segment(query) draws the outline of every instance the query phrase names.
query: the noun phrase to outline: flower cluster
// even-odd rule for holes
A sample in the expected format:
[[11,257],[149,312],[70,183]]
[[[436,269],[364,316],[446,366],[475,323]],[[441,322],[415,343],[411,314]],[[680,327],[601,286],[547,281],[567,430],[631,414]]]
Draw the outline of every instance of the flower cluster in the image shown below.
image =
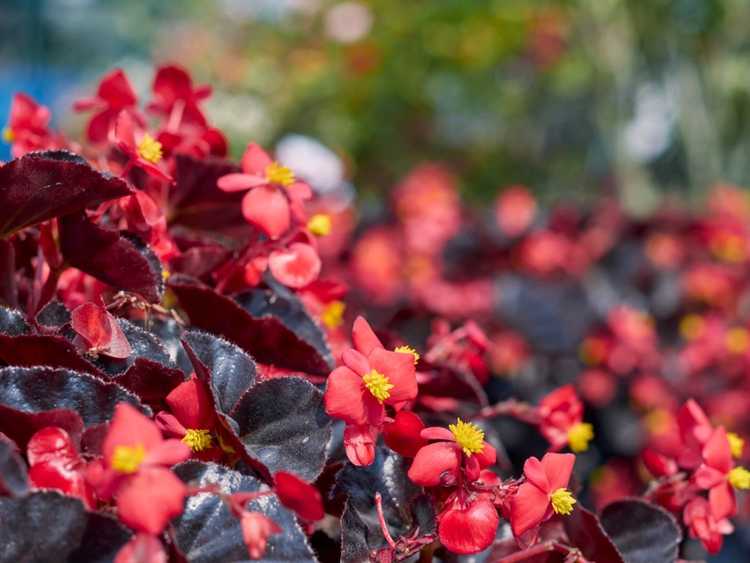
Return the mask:
[[391,214],[357,224],[352,202],[335,189],[322,194],[314,182],[256,144],[248,142],[238,165],[227,158],[228,143],[204,110],[212,88],[196,84],[185,69],[167,64],[156,69],[148,101],[142,102],[123,70],[113,70],[73,109],[86,114],[85,139],[74,140],[51,129],[50,111],[23,94],[15,96],[5,134],[14,159],[0,166],[0,505],[3,560],[34,560],[196,561],[245,559],[379,561],[427,560],[479,553],[494,561],[552,560],[583,561],[677,560],[679,545],[693,538],[714,554],[747,516],[739,492],[750,488],[744,441],[750,429],[747,395],[750,337],[746,304],[750,295],[750,206],[740,189],[720,185],[701,215],[670,207],[636,221],[610,198],[586,210],[560,205],[545,211],[523,185],[500,191],[490,214],[463,208],[456,178],[438,163],[418,165],[392,192]]

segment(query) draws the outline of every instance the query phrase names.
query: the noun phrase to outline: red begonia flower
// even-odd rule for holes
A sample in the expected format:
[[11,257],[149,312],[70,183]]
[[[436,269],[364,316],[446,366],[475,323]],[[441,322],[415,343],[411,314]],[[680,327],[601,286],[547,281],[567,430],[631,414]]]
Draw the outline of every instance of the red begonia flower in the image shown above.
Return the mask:
[[378,433],[378,429],[366,424],[362,425],[347,425],[344,430],[343,441],[346,455],[350,462],[357,466],[367,466],[373,463],[375,456],[375,449]]
[[494,540],[499,522],[499,518],[496,508],[488,499],[479,498],[470,501],[463,506],[457,503],[440,514],[438,532],[441,543],[450,551],[457,554],[471,554],[480,552],[490,546]]
[[734,467],[729,439],[723,427],[718,427],[712,434],[702,450],[703,463],[696,470],[693,476],[694,483],[701,488],[709,491],[709,501],[711,512],[715,519],[719,520],[736,515],[737,509],[734,488],[743,489],[750,488],[750,472],[741,467]]
[[220,453],[218,441],[214,434],[216,427],[215,413],[209,392],[204,383],[193,373],[190,378],[177,386],[166,396],[165,400],[171,412],[161,411],[155,418],[156,425],[168,435],[178,438],[184,443],[189,446],[194,454],[201,459],[215,459]]
[[535,457],[528,458],[524,465],[524,474],[526,481],[520,485],[516,493],[511,499],[511,515],[510,519],[513,533],[517,538],[535,528],[555,514],[565,515],[570,514],[576,501],[567,488],[575,461],[575,454],[546,453],[541,461]]
[[288,287],[299,288],[306,286],[317,278],[321,269],[321,261],[316,251],[311,245],[299,242],[293,242],[287,249],[272,251],[268,258],[268,268],[276,279]]
[[584,451],[588,448],[588,443],[593,437],[593,425],[583,422],[583,406],[572,385],[566,385],[551,392],[540,401],[538,411],[541,418],[539,427],[541,432],[550,443],[552,451],[556,451],[568,445],[576,453]]
[[318,489],[312,485],[302,480],[295,475],[287,472],[277,472],[274,476],[274,489],[280,501],[283,505],[297,513],[302,519],[310,521],[316,521],[322,519],[325,514],[323,507],[322,498]]
[[702,497],[695,497],[685,506],[683,517],[685,524],[689,529],[691,537],[700,540],[704,547],[709,553],[714,554],[718,553],[721,549],[723,541],[723,536],[730,534],[735,530],[730,521],[725,518],[717,518],[712,512],[709,502]]
[[118,114],[110,136],[110,141],[128,157],[128,166],[134,166],[142,169],[149,175],[159,180],[172,182],[172,177],[157,165],[162,159],[162,148],[160,143],[149,134],[143,130],[129,111],[123,110]]
[[693,399],[689,399],[677,412],[677,422],[679,427],[680,435],[684,447],[678,461],[681,466],[689,469],[693,469],[701,463],[701,452],[703,447],[712,435],[714,429],[701,407],[693,400]]
[[497,224],[504,234],[510,237],[515,237],[521,235],[530,225],[534,219],[537,209],[536,201],[527,188],[519,185],[510,187],[504,190],[497,199],[495,205],[495,216]]
[[385,444],[400,455],[407,457],[415,457],[418,451],[427,444],[427,441],[421,437],[421,432],[424,428],[424,424],[419,416],[410,411],[400,411],[395,416],[392,422],[386,422],[383,428],[383,436]]
[[156,424],[129,404],[121,403],[116,406],[114,416],[102,446],[103,459],[98,463],[91,463],[86,477],[96,489],[99,496],[105,500],[114,496],[117,502],[118,515],[122,521],[134,529],[153,534],[160,533],[172,517],[181,513],[187,487],[167,468],[190,457],[190,447],[178,440],[164,440]]
[[11,150],[13,158],[19,158],[28,152],[50,148],[54,145],[54,136],[49,129],[50,111],[47,107],[39,104],[25,94],[20,93],[14,95],[11,105],[8,124],[3,131],[3,139],[13,145]]
[[304,214],[303,203],[313,195],[307,183],[296,181],[292,170],[274,161],[258,144],[250,143],[242,158],[242,173],[233,173],[220,177],[216,185],[222,190],[228,192],[249,190],[242,201],[242,211],[246,220],[259,228],[272,239],[276,239],[289,229],[293,219],[304,223]]
[[143,126],[143,120],[136,111],[137,97],[125,73],[120,69],[115,69],[103,77],[99,84],[95,96],[81,99],[76,101],[73,106],[76,111],[83,111],[96,110],[88,122],[86,130],[89,141],[93,143],[100,143],[106,141],[117,117],[122,110],[130,110],[131,114],[138,123]]
[[77,335],[74,342],[81,350],[88,353],[105,355],[112,358],[123,359],[131,355],[132,349],[124,333],[114,317],[103,307],[91,302],[87,302],[80,305],[71,312],[71,326]]
[[268,538],[272,535],[280,533],[282,530],[275,522],[260,512],[254,512],[244,511],[240,518],[243,540],[247,547],[249,556],[253,559],[258,559],[262,558],[266,550]]
[[93,491],[84,478],[85,463],[76,448],[71,438],[65,430],[55,427],[46,427],[35,433],[28,442],[27,449],[27,457],[29,464],[29,480],[35,488],[44,489],[56,489],[68,495],[80,498],[89,510],[95,507]]
[[671,476],[678,472],[678,467],[676,462],[672,459],[659,453],[652,449],[647,448],[642,451],[641,456],[644,464],[651,474],[657,477]]
[[173,112],[180,112],[180,121],[205,127],[206,119],[198,104],[211,96],[212,88],[208,85],[194,86],[192,78],[186,70],[179,66],[171,64],[159,67],[156,73],[152,89],[154,97],[148,106],[149,110],[165,116],[171,116]]
[[427,487],[443,485],[453,485],[458,479],[460,469],[464,468],[470,481],[477,480],[482,469],[496,462],[496,449],[484,439],[484,433],[476,424],[463,422],[459,417],[456,424],[449,425],[449,429],[438,427],[428,427],[421,432],[421,437],[427,440],[441,440],[421,448],[417,453],[408,472],[408,476],[415,484]]
[[145,533],[138,533],[118,551],[114,563],[167,563],[168,559],[162,543],[156,536]]

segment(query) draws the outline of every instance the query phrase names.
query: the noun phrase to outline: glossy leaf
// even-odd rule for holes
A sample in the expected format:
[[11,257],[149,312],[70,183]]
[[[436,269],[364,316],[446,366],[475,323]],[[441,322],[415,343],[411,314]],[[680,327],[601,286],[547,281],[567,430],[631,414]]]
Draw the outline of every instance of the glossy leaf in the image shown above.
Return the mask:
[[[248,559],[247,549],[243,542],[239,522],[226,505],[216,495],[204,493],[192,497],[187,501],[184,513],[173,522],[174,536],[176,545],[190,563],[211,563],[215,561],[244,561]],[[292,561],[296,562],[315,561],[314,555],[293,513],[281,505],[277,497],[272,494],[247,504],[247,510],[262,512],[282,528],[282,532],[269,538],[269,543],[262,561],[275,562]],[[223,494],[258,491],[262,483],[256,479],[219,465],[188,460],[173,469],[182,480],[195,486],[216,485]]]
[[601,515],[601,523],[622,555],[625,563],[672,563],[678,558],[679,546],[682,540],[682,532],[674,518],[662,508],[643,500],[635,499],[626,499],[611,503],[604,508]]
[[327,375],[333,367],[332,357],[321,331],[303,309],[301,303],[289,292],[274,293],[269,290],[257,290],[239,295],[236,300],[221,294],[195,280],[182,276],[171,276],[169,286],[175,293],[181,306],[194,326],[223,337],[238,345],[257,361],[304,372]]
[[605,531],[598,517],[578,504],[572,513],[561,521],[572,544],[580,550],[586,558],[592,561],[606,561],[614,563],[623,563],[623,558]]
[[290,472],[307,481],[313,481],[324,468],[326,447],[331,435],[330,420],[323,409],[322,392],[304,379],[293,377],[281,377],[259,383],[243,396],[238,405],[230,414],[237,424],[239,438],[250,456],[260,461],[273,473],[280,471]]
[[110,563],[114,561],[118,552],[132,537],[132,533],[112,516],[100,513],[87,513],[86,524],[79,546],[70,554],[69,563]]
[[9,440],[0,438],[0,494],[17,497],[27,493],[29,485],[26,466],[21,457],[13,445]]
[[164,288],[161,265],[157,257],[138,237],[122,232],[97,225],[82,214],[75,214],[60,219],[60,244],[62,253],[69,264],[118,289],[140,294],[146,300],[155,303],[160,301]]
[[5,237],[21,229],[47,220],[51,218],[76,212],[112,199],[129,195],[133,192],[122,179],[112,177],[95,170],[82,157],[66,151],[46,151],[27,154],[0,167],[0,211],[0,237]]

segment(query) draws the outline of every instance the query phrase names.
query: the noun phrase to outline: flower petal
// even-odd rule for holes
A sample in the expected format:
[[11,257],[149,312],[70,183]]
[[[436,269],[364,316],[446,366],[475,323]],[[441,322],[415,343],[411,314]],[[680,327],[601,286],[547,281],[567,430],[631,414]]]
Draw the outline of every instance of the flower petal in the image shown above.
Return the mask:
[[190,379],[177,386],[167,395],[165,400],[172,412],[183,426],[192,429],[212,429],[214,425],[214,410],[212,402],[204,383],[198,379],[196,375],[192,375]]
[[321,261],[315,249],[307,244],[296,242],[289,245],[286,250],[272,252],[269,257],[268,262],[269,269],[275,278],[288,287],[299,288],[306,286],[317,278],[321,269]]
[[121,445],[128,446],[143,446],[147,452],[162,442],[161,434],[157,426],[149,419],[132,406],[126,403],[118,403],[114,415],[102,447],[102,452],[107,464],[109,463],[116,447]]
[[456,480],[460,466],[461,454],[459,449],[454,443],[438,442],[422,447],[415,457],[408,472],[409,479],[417,485],[428,487],[433,487]]
[[416,399],[418,391],[417,387],[416,374],[413,358],[410,354],[404,354],[375,348],[368,356],[368,360],[372,368],[385,375],[394,386],[390,391],[390,397],[385,401],[389,404]]
[[242,170],[246,173],[265,177],[265,173],[267,166],[273,162],[271,158],[260,146],[255,143],[249,143],[242,157],[241,164]]
[[474,502],[465,508],[454,508],[445,512],[440,519],[438,531],[441,543],[451,552],[459,554],[470,554],[477,553],[489,547],[494,540],[499,522],[498,512],[490,501],[481,499]]
[[231,192],[242,191],[268,184],[264,177],[241,173],[231,173],[220,177],[217,181],[217,185],[223,192]]
[[717,427],[714,431],[702,450],[702,455],[705,463],[723,473],[728,473],[732,466],[732,459],[730,445],[725,429],[722,427]]
[[559,453],[548,453],[542,458],[541,463],[546,474],[549,485],[548,491],[552,492],[560,488],[564,488],[568,485],[576,457],[574,454],[568,453],[561,454]]
[[249,191],[242,200],[242,213],[246,220],[259,228],[272,239],[276,239],[289,229],[290,223],[289,203],[286,197],[278,188],[270,186],[260,186]]
[[274,476],[274,489],[282,504],[295,512],[302,518],[309,521],[316,521],[322,519],[325,515],[323,507],[321,494],[318,489],[293,474],[285,472],[277,472]]
[[358,316],[354,322],[352,330],[352,338],[354,346],[358,351],[368,357],[374,349],[383,348],[382,344],[367,321],[362,316]]
[[364,424],[367,420],[367,411],[363,399],[363,385],[361,377],[347,367],[343,366],[335,369],[329,376],[324,396],[325,412],[332,417],[341,419],[350,424]]
[[344,433],[344,446],[347,457],[351,463],[357,466],[367,466],[373,463],[375,456],[375,442],[377,437],[375,431],[367,424],[362,426],[346,426]]
[[178,515],[182,512],[187,489],[183,482],[169,470],[162,468],[148,468],[141,471],[125,483],[117,495],[118,516],[122,522],[135,530],[155,535],[161,533],[172,518]]
[[531,482],[527,482],[520,485],[511,502],[511,515],[510,520],[514,536],[518,537],[543,522],[546,518],[550,504],[548,494],[539,488]]

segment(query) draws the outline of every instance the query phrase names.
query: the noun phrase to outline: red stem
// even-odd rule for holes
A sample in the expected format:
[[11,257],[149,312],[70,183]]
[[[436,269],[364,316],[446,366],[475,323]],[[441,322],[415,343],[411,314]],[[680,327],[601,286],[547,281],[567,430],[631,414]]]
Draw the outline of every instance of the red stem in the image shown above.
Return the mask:
[[379,523],[384,537],[389,546],[393,549],[396,549],[396,543],[391,536],[385,521],[382,505],[382,496],[378,491],[375,495],[375,505]]

